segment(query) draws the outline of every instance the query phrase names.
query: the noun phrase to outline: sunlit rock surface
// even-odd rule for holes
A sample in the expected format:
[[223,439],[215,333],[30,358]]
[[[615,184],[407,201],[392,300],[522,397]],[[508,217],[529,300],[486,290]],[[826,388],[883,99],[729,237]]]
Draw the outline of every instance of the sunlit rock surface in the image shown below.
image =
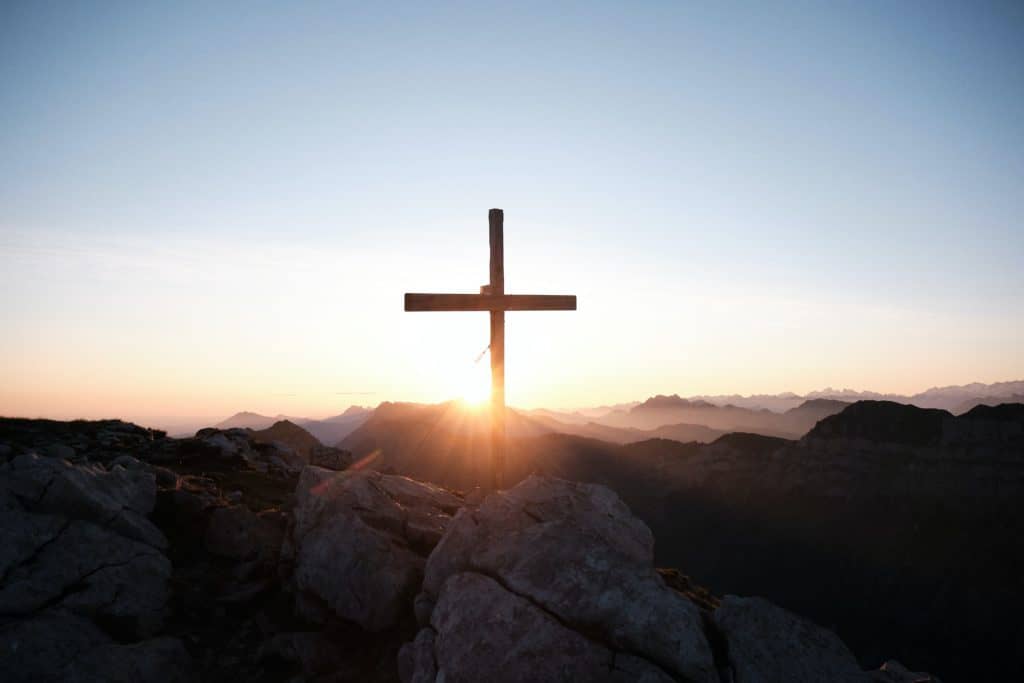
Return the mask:
[[358,471],[338,473],[310,465],[302,471],[296,493],[294,540],[295,565],[294,578],[299,595],[298,610],[314,622],[323,620],[321,607],[336,616],[356,623],[369,631],[379,631],[394,625],[409,606],[421,582],[427,555],[441,537],[454,512],[462,505],[462,499],[442,489],[397,476]]
[[[567,662],[576,662],[579,676],[614,677],[614,659],[618,652],[644,660],[649,676],[680,677],[694,681],[718,680],[711,649],[705,636],[698,607],[666,586],[653,567],[653,539],[649,531],[608,488],[533,476],[509,491],[487,497],[478,510],[462,509],[428,560],[423,590],[436,603],[429,624],[435,632],[436,668],[450,680],[472,680],[490,660],[500,681],[520,679],[535,667],[540,678],[567,676]],[[518,649],[505,642],[511,630],[531,635]],[[501,607],[488,613],[487,604]]]

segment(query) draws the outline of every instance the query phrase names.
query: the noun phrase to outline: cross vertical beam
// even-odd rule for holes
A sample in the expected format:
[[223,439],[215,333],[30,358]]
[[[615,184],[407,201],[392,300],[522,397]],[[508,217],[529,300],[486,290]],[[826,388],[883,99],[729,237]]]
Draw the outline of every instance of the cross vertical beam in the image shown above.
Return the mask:
[[[496,491],[501,489],[505,455],[505,399],[504,376],[504,324],[505,313],[501,310],[491,310],[490,315],[490,350],[491,372],[491,488]],[[503,220],[503,211],[499,209],[489,209],[490,276],[489,295],[504,296]]]

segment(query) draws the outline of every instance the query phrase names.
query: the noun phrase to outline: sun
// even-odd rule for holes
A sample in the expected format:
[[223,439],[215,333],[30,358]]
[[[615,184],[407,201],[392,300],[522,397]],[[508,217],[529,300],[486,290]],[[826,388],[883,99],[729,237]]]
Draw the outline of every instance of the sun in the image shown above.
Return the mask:
[[478,407],[484,404],[489,400],[491,391],[489,367],[483,364],[475,363],[459,377],[458,393],[461,400],[470,407]]

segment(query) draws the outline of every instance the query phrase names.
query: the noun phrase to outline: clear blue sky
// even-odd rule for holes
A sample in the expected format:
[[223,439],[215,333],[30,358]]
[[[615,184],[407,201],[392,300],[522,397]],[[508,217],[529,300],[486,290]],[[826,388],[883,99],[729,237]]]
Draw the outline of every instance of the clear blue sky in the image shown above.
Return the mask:
[[487,339],[481,317],[402,314],[402,291],[473,291],[486,280],[486,209],[505,208],[508,290],[577,293],[581,309],[575,314],[525,314],[509,318],[509,393],[513,403],[569,406],[638,398],[655,391],[689,393],[804,391],[830,385],[912,392],[931,385],[1021,378],[1024,373],[1024,9],[1022,3],[852,2],[679,6],[675,3],[406,3],[4,3],[0,7],[0,348],[0,413],[216,413],[248,408],[327,414],[348,404],[346,391],[369,391],[365,403],[391,398],[438,400],[459,391],[444,378],[464,376]]

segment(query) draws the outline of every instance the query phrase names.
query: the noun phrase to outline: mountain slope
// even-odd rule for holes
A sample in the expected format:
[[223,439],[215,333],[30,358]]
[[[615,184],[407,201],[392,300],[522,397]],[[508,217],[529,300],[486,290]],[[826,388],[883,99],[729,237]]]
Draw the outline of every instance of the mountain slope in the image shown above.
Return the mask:
[[319,420],[305,419],[296,422],[312,434],[322,443],[326,445],[335,445],[366,421],[372,413],[374,409],[358,406],[352,406],[343,413],[339,415]]
[[[934,387],[924,391],[907,395],[829,388],[800,395],[792,392],[785,392],[777,394],[727,395],[692,395],[683,398],[692,403],[706,403],[718,406],[732,406],[756,411],[765,410],[781,414],[799,406],[806,401],[814,399],[840,400],[847,403],[862,400],[883,400],[915,405],[919,407],[945,409],[957,415],[965,412],[975,405],[1024,401],[1024,380],[986,384],[977,382],[961,385]],[[599,420],[613,412],[627,412],[641,402],[636,402],[589,409],[580,409],[568,415],[585,416],[583,420],[568,418],[565,413],[550,415],[564,422],[584,422],[591,419]]]

